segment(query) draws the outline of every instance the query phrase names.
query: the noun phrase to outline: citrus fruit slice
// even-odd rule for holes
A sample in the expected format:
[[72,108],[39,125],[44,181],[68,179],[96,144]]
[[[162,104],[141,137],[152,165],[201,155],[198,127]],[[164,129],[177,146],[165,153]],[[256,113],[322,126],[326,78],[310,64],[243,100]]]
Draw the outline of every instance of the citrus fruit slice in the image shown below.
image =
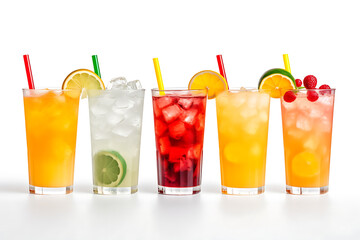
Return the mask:
[[192,90],[201,89],[208,89],[208,99],[212,99],[214,98],[220,93],[228,89],[228,84],[226,80],[219,73],[209,70],[205,70],[197,73],[192,77],[189,83],[188,88],[188,89]]
[[265,72],[260,79],[258,86],[259,89],[268,90],[270,91],[270,96],[274,98],[279,98],[286,92],[282,90],[288,90],[295,89],[296,85],[294,77],[287,71],[283,69],[275,68],[276,69],[272,69]]
[[292,170],[295,175],[302,177],[312,177],[320,173],[320,162],[318,158],[313,153],[305,151],[298,154],[293,158],[292,163]]
[[121,184],[126,174],[127,167],[126,163],[124,159],[118,152],[114,151],[101,151],[94,155],[93,159],[94,163],[94,179],[95,185],[99,186],[108,187],[115,187]]
[[[62,86],[62,89],[79,89],[83,90],[94,89],[105,89],[105,86],[103,82],[99,76],[95,73],[90,70],[86,69],[79,69],[70,73],[65,79]],[[86,98],[87,96],[86,90],[82,92],[82,98]]]

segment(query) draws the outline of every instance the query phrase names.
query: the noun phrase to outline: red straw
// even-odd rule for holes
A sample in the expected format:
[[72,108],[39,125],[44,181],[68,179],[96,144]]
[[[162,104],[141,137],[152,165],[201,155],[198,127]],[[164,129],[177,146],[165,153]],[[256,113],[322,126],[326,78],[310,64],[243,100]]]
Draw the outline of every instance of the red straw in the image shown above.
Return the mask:
[[24,62],[27,76],[28,81],[29,89],[35,89],[33,78],[30,62],[29,55],[23,55]]
[[216,58],[217,56],[217,60],[220,74],[224,77],[227,82],[227,78],[226,75],[223,61],[222,56],[223,55],[217,55]]

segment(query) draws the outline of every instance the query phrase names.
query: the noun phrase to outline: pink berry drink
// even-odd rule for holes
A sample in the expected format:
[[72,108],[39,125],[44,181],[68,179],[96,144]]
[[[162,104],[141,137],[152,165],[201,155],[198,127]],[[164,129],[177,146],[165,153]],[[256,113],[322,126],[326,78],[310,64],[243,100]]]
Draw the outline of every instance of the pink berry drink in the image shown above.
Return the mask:
[[153,89],[152,92],[154,116],[155,135],[157,155],[158,181],[158,192],[162,194],[167,194],[184,195],[200,193],[203,143],[205,120],[207,90],[159,90]]

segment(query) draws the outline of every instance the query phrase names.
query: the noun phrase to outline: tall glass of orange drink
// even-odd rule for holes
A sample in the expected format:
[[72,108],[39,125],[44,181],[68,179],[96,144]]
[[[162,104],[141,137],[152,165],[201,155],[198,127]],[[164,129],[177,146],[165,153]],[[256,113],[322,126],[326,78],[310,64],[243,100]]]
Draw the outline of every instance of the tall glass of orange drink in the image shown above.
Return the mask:
[[[286,192],[292,194],[320,194],[328,192],[331,145],[333,116],[335,89],[318,89],[314,90],[293,90],[286,93],[281,99],[282,118],[285,158],[286,182]],[[293,97],[286,98],[287,93]]]
[[264,193],[267,144],[270,102],[270,95],[264,91],[258,90],[229,90],[223,92],[216,97],[216,103],[218,130],[220,157],[221,177],[222,193],[227,194],[242,195],[257,194]]
[[46,90],[48,89],[38,90],[24,89],[23,93],[25,116],[27,143],[28,155],[29,187],[30,193],[37,194],[60,194],[71,193],[73,188],[74,164],[76,140],[79,101],[81,90]]

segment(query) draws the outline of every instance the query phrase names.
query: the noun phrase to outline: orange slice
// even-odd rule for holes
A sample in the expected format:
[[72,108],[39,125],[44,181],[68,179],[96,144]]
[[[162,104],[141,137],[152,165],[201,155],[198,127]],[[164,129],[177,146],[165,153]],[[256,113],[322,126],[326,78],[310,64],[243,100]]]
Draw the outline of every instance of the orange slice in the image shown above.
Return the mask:
[[[96,89],[105,89],[105,85],[101,79],[97,74],[90,70],[86,69],[79,69],[70,73],[65,79],[62,86],[62,89],[79,89],[83,90]],[[87,96],[86,90],[82,92],[82,98],[86,98]]]
[[228,89],[228,85],[226,80],[218,73],[210,70],[205,70],[197,73],[192,77],[187,88],[192,90],[201,89],[208,89],[208,99],[212,99],[214,98],[220,93]]

